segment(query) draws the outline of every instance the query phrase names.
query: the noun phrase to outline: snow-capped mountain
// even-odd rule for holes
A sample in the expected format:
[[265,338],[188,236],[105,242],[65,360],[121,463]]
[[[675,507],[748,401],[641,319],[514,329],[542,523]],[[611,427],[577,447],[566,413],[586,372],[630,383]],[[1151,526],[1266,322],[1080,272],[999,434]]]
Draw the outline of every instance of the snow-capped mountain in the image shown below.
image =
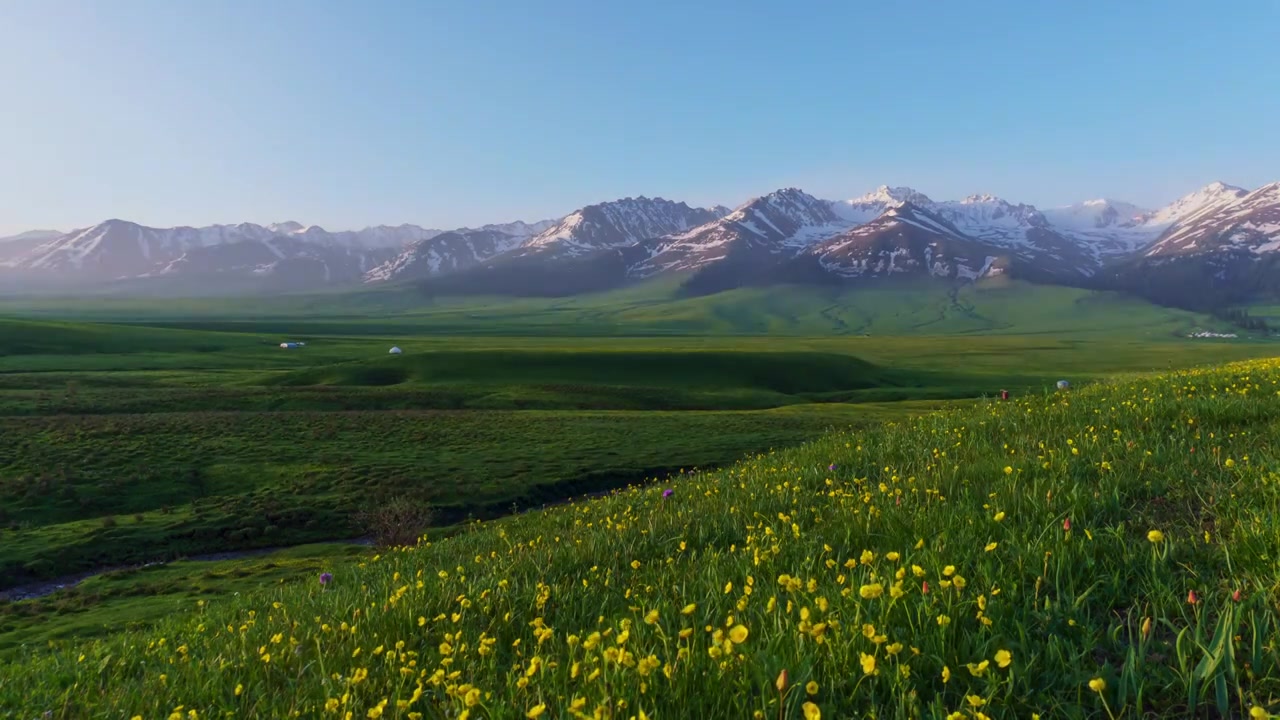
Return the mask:
[[332,282],[352,280],[350,267],[359,266],[365,271],[393,257],[405,244],[433,237],[441,232],[410,225],[373,227],[357,231],[329,232],[320,227],[288,222],[265,226],[249,223],[200,227],[153,228],[114,218],[89,228],[30,240],[16,241],[21,251],[0,255],[0,264],[32,276],[72,277],[88,281],[105,281],[179,273],[253,272],[264,276],[282,262],[296,259],[325,265],[316,277],[332,278]]
[[1248,192],[1235,188],[1227,188],[1206,199],[1201,192],[1187,197],[1199,202],[1184,203],[1185,212],[1142,255],[1147,258],[1210,253],[1246,251],[1253,254],[1273,253],[1280,249],[1280,181]]
[[1134,254],[1152,244],[1174,226],[1185,225],[1232,203],[1246,194],[1245,190],[1219,182],[1215,182],[1189,194],[1158,210],[1148,211],[1128,203],[1111,200],[1093,200],[1066,207],[1046,210],[1044,214],[1052,226],[1087,248],[1096,249],[1100,261],[1115,259]]
[[366,272],[379,265],[399,251],[394,248],[361,248],[336,242],[323,243],[295,235],[278,235],[259,241],[251,240],[229,243],[222,243],[193,248],[155,270],[138,277],[152,277],[178,275],[189,277],[228,275],[245,275],[267,276],[292,288],[304,288],[339,283],[357,283]]
[[1121,227],[1133,227],[1144,223],[1153,213],[1130,203],[1107,199],[1089,200],[1066,207],[1047,209],[1042,212],[1050,224],[1062,231],[1083,232],[1098,231]]
[[628,198],[587,206],[570,214],[521,245],[521,252],[570,256],[579,256],[605,249],[624,247],[641,241],[679,233],[715,220],[717,216],[714,210],[691,207],[684,203],[655,198]]
[[856,225],[871,222],[887,211],[909,202],[921,207],[927,207],[933,204],[928,197],[909,187],[891,187],[883,185],[875,190],[857,198],[829,203],[832,211],[843,220]]
[[974,280],[1002,273],[1008,262],[996,249],[967,237],[946,219],[923,207],[907,202],[889,210],[878,218],[809,247],[800,255],[801,259],[812,257],[825,272],[844,278],[903,275],[925,275],[944,279]]
[[1132,253],[1153,241],[1163,228],[1151,220],[1153,213],[1126,202],[1104,199],[1095,199],[1065,207],[1048,209],[1043,212],[1050,225],[1062,234],[1075,240],[1083,246],[1096,250],[1096,255],[1100,260],[1124,256]]
[[1220,182],[1213,182],[1207,186],[1185,196],[1144,218],[1144,223],[1165,230],[1176,224],[1191,222],[1204,215],[1212,213],[1234,202],[1248,194],[1247,190]]
[[476,229],[463,228],[441,233],[412,244],[386,262],[368,271],[363,278],[365,282],[378,282],[428,277],[463,270],[475,266],[488,259],[516,249],[531,238],[554,226],[557,221],[548,220],[536,223],[519,222],[491,225]]
[[518,292],[520,287],[542,294],[594,291],[666,273],[689,273],[689,282],[711,291],[746,281],[763,282],[820,276],[844,282],[872,276],[914,274],[965,281],[1003,272],[1038,281],[1099,285],[1124,277],[1123,288],[1146,287],[1145,273],[1162,264],[1203,258],[1217,278],[1231,278],[1242,261],[1274,256],[1280,266],[1280,183],[1249,191],[1214,182],[1162,208],[1150,211],[1116,199],[1098,199],[1044,211],[985,193],[958,200],[937,201],[910,187],[881,186],[853,199],[829,201],[790,187],[751,199],[735,208],[699,208],[660,198],[629,198],[589,205],[560,218],[531,223],[517,222],[443,231],[402,224],[338,232],[294,222],[155,229],[116,219],[67,233],[35,232],[0,242],[0,270],[25,282],[40,278],[94,282],[144,278],[255,278],[267,285],[306,288],[329,284],[415,280],[429,281],[435,292]]
[[1108,281],[1116,288],[1136,293],[1160,303],[1195,309],[1214,309],[1263,297],[1274,298],[1280,288],[1280,183],[1272,183],[1250,192],[1216,183],[1150,215],[1150,222],[1159,221],[1165,228],[1156,241],[1120,263],[1108,273]]
[[649,243],[648,256],[633,267],[630,274],[636,277],[645,277],[661,273],[695,270],[733,256],[740,260],[745,256],[753,254],[790,256],[812,242],[839,232],[852,224],[834,212],[832,203],[815,198],[796,188],[786,188],[752,199],[726,216],[684,232],[668,236]]
[[521,222],[452,231],[413,244],[392,260],[366,274],[365,281],[372,282],[433,277],[474,267],[492,259],[528,258],[535,261],[548,262],[583,257],[606,250],[630,247],[647,240],[677,233],[716,219],[724,209],[693,208],[684,203],[657,198],[640,197],[623,199],[586,206],[562,218],[529,224]]

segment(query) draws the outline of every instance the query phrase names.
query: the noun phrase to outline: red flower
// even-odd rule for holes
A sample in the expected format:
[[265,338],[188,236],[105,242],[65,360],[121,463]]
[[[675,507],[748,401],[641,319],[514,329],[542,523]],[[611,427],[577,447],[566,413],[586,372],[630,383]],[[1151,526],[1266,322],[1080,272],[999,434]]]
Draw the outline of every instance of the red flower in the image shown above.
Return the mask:
[[1187,603],[1193,605],[1198,603],[1198,596],[1194,590],[1189,590],[1187,597]]
[[927,581],[922,582],[922,593],[924,594],[928,594],[929,590],[929,585]]
[[1063,526],[1063,530],[1069,532],[1071,529],[1071,522],[1069,518],[1064,519]]
[[1240,602],[1242,598],[1241,590],[1237,589],[1233,593],[1231,597],[1234,602]]

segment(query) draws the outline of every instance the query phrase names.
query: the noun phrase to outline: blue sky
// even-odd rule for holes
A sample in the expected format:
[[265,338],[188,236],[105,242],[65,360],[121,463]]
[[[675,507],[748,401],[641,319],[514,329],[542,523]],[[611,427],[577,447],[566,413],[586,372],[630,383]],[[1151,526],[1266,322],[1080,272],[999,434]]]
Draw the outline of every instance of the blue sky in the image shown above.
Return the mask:
[[117,216],[153,225],[292,220],[338,229],[405,222],[441,227],[559,216],[587,203],[639,194],[728,206],[785,185],[830,198],[854,197],[880,184],[908,184],[941,200],[983,191],[1047,207],[1103,195],[1155,206],[1217,179],[1248,187],[1280,179],[1280,42],[1280,3],[1274,0],[1074,2],[871,2],[511,0],[329,2],[325,0],[41,0],[0,4],[0,234],[38,227],[69,229]]

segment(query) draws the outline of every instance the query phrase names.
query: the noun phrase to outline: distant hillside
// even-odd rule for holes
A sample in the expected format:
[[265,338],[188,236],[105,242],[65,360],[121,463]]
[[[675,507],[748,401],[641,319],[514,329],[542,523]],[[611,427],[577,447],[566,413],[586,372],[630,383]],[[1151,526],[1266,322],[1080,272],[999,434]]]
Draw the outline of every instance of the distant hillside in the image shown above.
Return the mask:
[[921,278],[871,278],[859,284],[770,284],[695,295],[684,292],[689,275],[656,278],[619,289],[560,297],[524,297],[425,295],[418,285],[380,286],[357,293],[328,293],[247,300],[234,298],[187,301],[107,299],[92,303],[74,299],[45,303],[0,303],[0,312],[15,312],[33,316],[66,317],[250,332],[351,334],[392,338],[428,334],[584,336],[689,335],[850,336],[873,335],[1038,334],[1067,337],[1183,338],[1194,329],[1231,329],[1230,324],[1196,312],[1162,307],[1137,297],[1114,292],[1036,284],[1000,276],[960,285]]

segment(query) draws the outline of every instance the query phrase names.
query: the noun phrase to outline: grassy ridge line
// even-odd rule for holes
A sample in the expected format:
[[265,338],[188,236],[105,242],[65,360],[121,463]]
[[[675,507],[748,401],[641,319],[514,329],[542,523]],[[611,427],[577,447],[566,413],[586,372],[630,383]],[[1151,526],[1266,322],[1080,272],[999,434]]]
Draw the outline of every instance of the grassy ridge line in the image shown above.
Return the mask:
[[[672,498],[650,489],[483,525],[446,541],[393,553],[336,574],[329,590],[311,585],[204,607],[199,617],[174,619],[148,634],[127,634],[27,659],[5,668],[0,703],[25,717],[163,717],[196,709],[200,716],[473,717],[845,717],[1094,717],[1155,711],[1166,717],[1265,714],[1280,702],[1278,626],[1280,477],[1274,472],[1280,362],[1254,362],[946,413],[851,435],[839,435],[679,483]],[[791,684],[781,696],[773,683],[784,668]]]

